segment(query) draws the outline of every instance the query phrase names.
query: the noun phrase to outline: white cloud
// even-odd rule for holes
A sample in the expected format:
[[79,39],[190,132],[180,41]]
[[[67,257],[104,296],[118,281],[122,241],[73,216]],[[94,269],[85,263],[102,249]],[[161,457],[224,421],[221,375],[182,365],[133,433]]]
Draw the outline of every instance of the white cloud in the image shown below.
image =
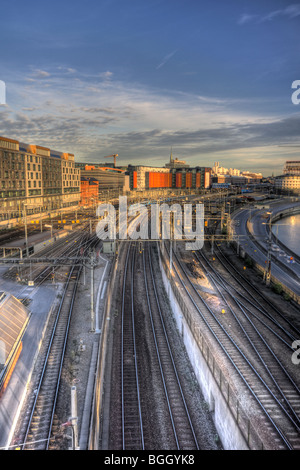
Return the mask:
[[157,70],[161,68],[174,56],[177,51],[178,50],[175,50],[165,56],[162,60],[160,64],[156,67]]
[[113,72],[107,71],[99,74],[100,78],[107,79],[111,79],[113,75]]
[[292,19],[300,16],[300,3],[296,4],[291,4],[285,8],[271,11],[265,15],[249,14],[242,14],[238,20],[238,24],[242,25],[248,23],[252,22],[256,22],[260,23],[272,21],[277,18],[282,17],[289,18],[287,19]]
[[248,23],[254,20],[257,16],[258,15],[247,14],[243,14],[238,20],[238,24],[242,25],[243,24]]
[[38,69],[37,68],[34,72],[34,76],[37,78],[46,78],[50,76],[50,75],[51,74],[46,71]]
[[[15,98],[4,111],[0,110],[0,134],[23,141],[74,153],[77,159],[95,159],[113,153],[118,153],[120,162],[133,163],[154,161],[158,164],[164,164],[173,145],[174,155],[186,158],[190,164],[210,165],[216,153],[221,160],[221,153],[232,154],[233,160],[237,158],[238,150],[273,145],[274,137],[283,139],[298,135],[299,121],[295,120],[287,122],[283,120],[249,111],[249,102],[244,98],[242,105],[240,101],[179,92],[173,93],[146,88],[137,83],[125,83],[104,72],[109,79],[100,80],[100,74],[90,75],[77,72],[76,76],[66,73],[57,74],[49,67],[46,89],[43,80],[25,83],[21,76],[11,87],[11,94]],[[232,160],[232,166],[239,165]]]

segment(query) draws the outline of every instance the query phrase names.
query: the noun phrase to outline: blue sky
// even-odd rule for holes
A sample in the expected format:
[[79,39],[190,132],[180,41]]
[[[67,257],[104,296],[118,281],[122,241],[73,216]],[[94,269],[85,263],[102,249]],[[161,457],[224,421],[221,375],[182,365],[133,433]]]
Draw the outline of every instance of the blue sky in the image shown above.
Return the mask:
[[128,0],[42,1],[0,0],[0,79],[5,81],[7,89],[6,105],[0,106],[0,135],[75,153],[77,160],[103,161],[105,155],[119,153],[119,164],[163,165],[169,157],[171,146],[174,157],[183,158],[191,165],[212,166],[215,160],[227,167],[260,171],[265,175],[280,174],[285,160],[300,157],[300,107],[291,103],[292,81],[300,79],[300,3],[278,0],[218,0],[212,1],[190,0]]

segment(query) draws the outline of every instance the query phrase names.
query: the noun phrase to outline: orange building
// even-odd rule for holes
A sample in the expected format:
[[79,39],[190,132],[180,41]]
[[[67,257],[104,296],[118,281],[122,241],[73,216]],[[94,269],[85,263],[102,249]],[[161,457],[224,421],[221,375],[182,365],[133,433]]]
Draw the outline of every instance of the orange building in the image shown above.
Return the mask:
[[191,172],[187,172],[186,175],[186,188],[192,188],[192,174]]
[[173,174],[169,173],[151,172],[147,172],[149,173],[146,173],[146,184],[149,189],[154,188],[171,188],[172,186],[172,175]]
[[98,202],[99,198],[98,199],[99,191],[99,181],[93,178],[89,178],[81,177],[81,198],[80,205],[85,206],[90,206]]

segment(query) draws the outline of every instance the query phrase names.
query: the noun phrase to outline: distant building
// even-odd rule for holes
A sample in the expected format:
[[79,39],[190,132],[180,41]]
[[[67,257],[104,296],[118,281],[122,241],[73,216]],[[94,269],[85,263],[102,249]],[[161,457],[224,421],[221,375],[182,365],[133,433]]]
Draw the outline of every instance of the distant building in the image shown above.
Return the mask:
[[135,190],[160,189],[174,188],[179,189],[197,189],[195,188],[204,189],[210,188],[211,183],[211,168],[202,167],[188,168],[190,167],[184,168],[181,167],[177,168],[163,168],[157,167],[135,166],[129,165],[128,170],[130,178],[130,189]]
[[172,184],[169,176],[171,171],[167,168],[151,167],[140,165],[132,166],[134,165],[128,165],[129,181],[130,189],[141,190],[152,188],[171,188]]
[[241,173],[240,176],[220,175],[213,175],[212,177],[212,181],[213,187],[218,187],[215,185],[219,185],[222,184],[222,185],[226,184],[227,187],[232,186],[240,187],[243,186],[253,185],[260,184],[263,177],[259,178],[255,178],[252,176],[245,175]]
[[184,160],[180,160],[177,158],[173,159],[172,150],[170,156],[170,161],[164,166],[167,168],[188,168],[189,166]]
[[286,161],[283,172],[284,174],[295,175],[300,175],[300,161]]
[[215,175],[224,175],[228,174],[228,169],[223,167],[220,167],[220,163],[219,162],[215,162],[213,167],[212,168],[212,173]]
[[275,177],[274,182],[275,190],[280,193],[287,194],[292,194],[299,195],[300,193],[300,173],[299,175],[291,174],[287,174]]
[[278,176],[274,178],[274,185],[276,192],[284,194],[291,194],[300,195],[300,161],[286,161],[283,171],[283,175]]
[[[215,162],[213,167],[212,168],[212,172],[213,176],[220,176],[225,175],[223,176],[240,177],[247,178],[249,183],[251,183],[255,184],[259,183],[262,178],[262,174],[248,171],[243,171],[236,169],[231,169],[233,168],[228,169],[223,167],[221,167],[219,162]],[[236,179],[238,180],[231,180],[233,185],[234,181],[238,182],[240,180]]]
[[97,204],[99,200],[99,181],[94,178],[89,178],[81,177],[81,196],[80,205],[83,206],[93,206]]
[[[85,164],[84,167],[81,166],[81,177],[89,179],[94,179],[98,181],[98,196],[100,200],[106,197],[106,196],[115,197],[128,191],[129,191],[129,177],[127,173],[123,170],[117,168],[107,167],[103,167],[96,165],[89,165]],[[77,167],[82,164],[75,162]]]
[[248,182],[255,182],[259,183],[261,181],[263,177],[261,173],[258,173],[246,171],[242,171],[240,174],[240,175],[249,179],[250,180],[252,180]]
[[240,170],[236,169],[234,169],[230,168],[228,172],[229,175],[232,176],[240,176],[240,172],[241,174]]

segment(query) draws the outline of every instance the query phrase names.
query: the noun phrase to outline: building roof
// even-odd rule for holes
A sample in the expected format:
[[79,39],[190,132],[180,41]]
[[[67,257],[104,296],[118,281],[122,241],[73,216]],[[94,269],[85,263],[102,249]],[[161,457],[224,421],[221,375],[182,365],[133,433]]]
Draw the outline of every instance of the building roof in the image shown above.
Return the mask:
[[11,294],[4,292],[0,292],[0,367],[6,363],[11,354],[14,350],[17,343],[19,342],[29,320],[30,314],[29,310],[16,298]]
[[87,177],[81,176],[81,181],[89,182],[90,185],[98,185],[99,183],[99,181],[95,178],[91,177]]

